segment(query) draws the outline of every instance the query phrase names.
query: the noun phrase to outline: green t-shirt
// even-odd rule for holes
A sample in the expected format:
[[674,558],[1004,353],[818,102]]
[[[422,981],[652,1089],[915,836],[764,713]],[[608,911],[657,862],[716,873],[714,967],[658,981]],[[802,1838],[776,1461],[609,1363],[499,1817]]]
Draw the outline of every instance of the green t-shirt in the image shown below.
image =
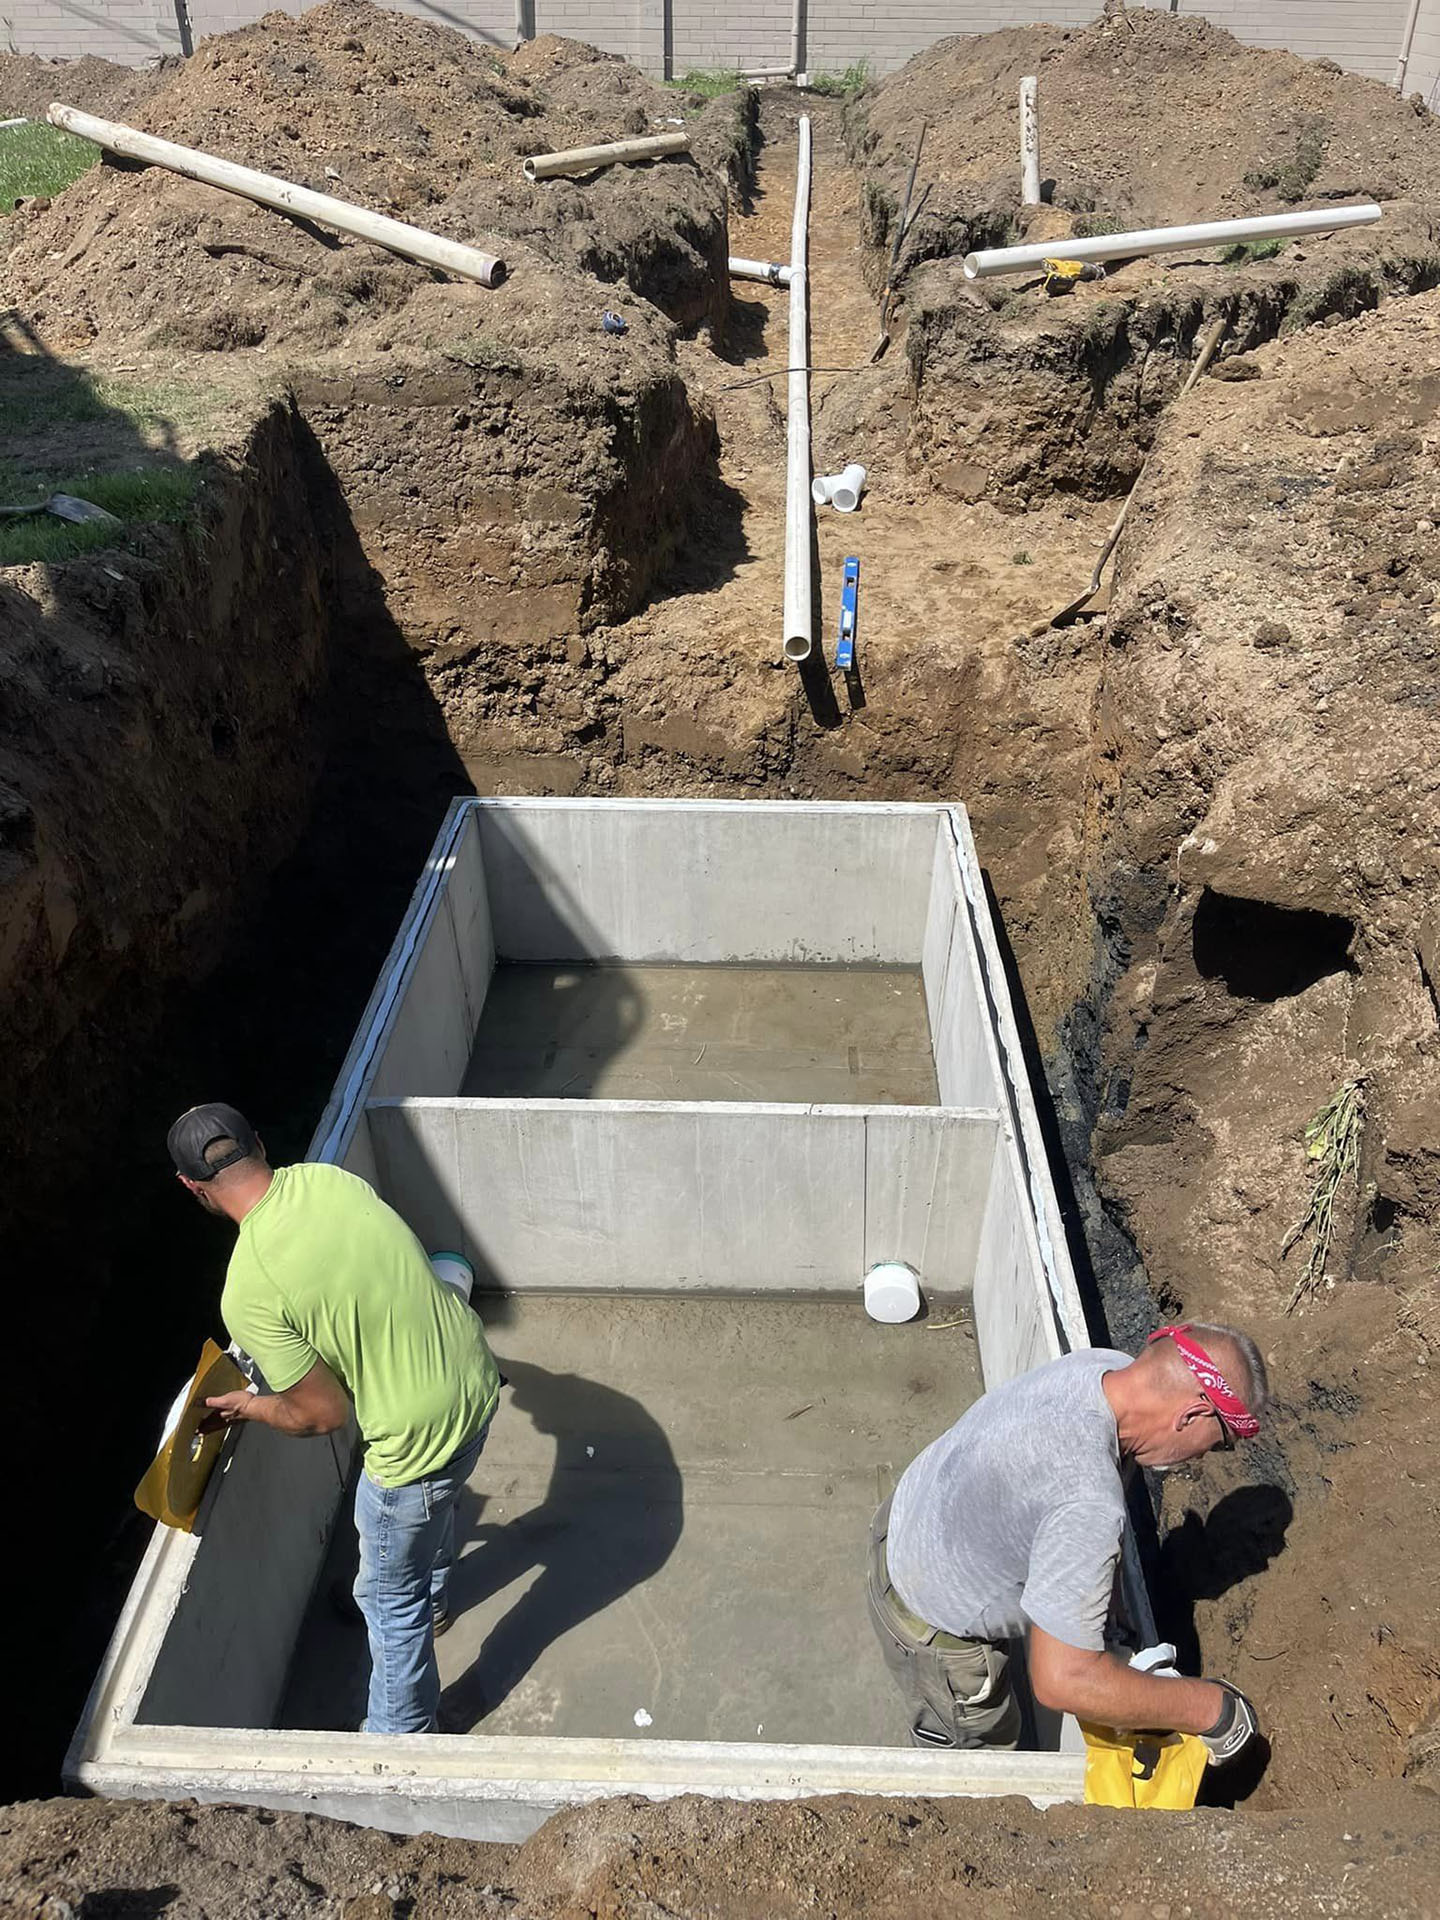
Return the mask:
[[369,1476],[383,1486],[406,1485],[441,1468],[480,1430],[496,1406],[500,1380],[479,1319],[458,1292],[436,1279],[424,1250],[408,1226],[364,1181],[330,1164],[306,1163],[277,1169],[264,1198],[245,1215],[228,1269],[220,1310],[232,1338],[257,1362],[273,1392],[285,1392],[322,1358],[354,1400]]

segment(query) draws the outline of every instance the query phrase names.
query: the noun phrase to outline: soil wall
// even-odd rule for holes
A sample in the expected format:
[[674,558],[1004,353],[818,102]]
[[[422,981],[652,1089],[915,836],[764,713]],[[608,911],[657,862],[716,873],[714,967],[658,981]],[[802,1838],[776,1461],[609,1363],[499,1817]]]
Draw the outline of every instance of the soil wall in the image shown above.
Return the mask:
[[[291,406],[276,399],[223,451],[206,458],[198,523],[186,530],[151,529],[138,551],[82,558],[58,570],[37,566],[0,575],[0,774],[4,792],[0,872],[0,1121],[9,1140],[23,1143],[22,1181],[6,1192],[16,1202],[48,1153],[65,1158],[83,1151],[74,1103],[81,1094],[99,1128],[119,1058],[138,1046],[176,982],[207,966],[232,934],[255,880],[289,852],[300,832],[318,772],[318,753],[311,720],[328,667],[323,544],[290,504],[304,485]],[[78,1056],[70,1073],[58,1063],[67,1045]]]

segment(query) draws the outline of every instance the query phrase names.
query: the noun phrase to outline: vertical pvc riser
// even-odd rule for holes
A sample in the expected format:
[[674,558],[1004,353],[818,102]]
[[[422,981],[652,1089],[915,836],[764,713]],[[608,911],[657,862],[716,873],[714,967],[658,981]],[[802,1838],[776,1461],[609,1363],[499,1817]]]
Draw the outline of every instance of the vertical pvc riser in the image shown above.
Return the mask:
[[1022,174],[1022,204],[1028,207],[1041,205],[1038,114],[1038,79],[1034,76],[1027,76],[1021,80],[1019,97],[1021,134],[1020,147]]
[[811,122],[807,115],[799,120],[797,178],[790,261],[786,519],[783,642],[785,656],[798,664],[808,659],[813,646],[811,548],[811,466],[808,363],[808,220],[811,178]]

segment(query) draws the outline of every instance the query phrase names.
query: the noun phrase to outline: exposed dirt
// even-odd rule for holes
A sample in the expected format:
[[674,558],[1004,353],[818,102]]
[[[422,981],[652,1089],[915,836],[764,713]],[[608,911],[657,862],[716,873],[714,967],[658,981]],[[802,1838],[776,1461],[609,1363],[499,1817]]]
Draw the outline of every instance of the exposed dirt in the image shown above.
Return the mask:
[[1198,15],[1138,6],[1075,28],[1040,25],[938,41],[866,98],[860,118],[875,169],[902,186],[922,119],[928,123],[919,184],[935,183],[915,235],[922,251],[938,249],[939,236],[986,204],[1020,214],[1017,99],[1021,77],[1035,74],[1039,83],[1042,177],[1054,182],[1050,203],[1075,215],[1112,215],[1134,228],[1252,215],[1368,194],[1383,200],[1433,199],[1440,184],[1440,123],[1414,98],[1406,101],[1387,85],[1345,73],[1334,63],[1246,46]]
[[[1072,30],[1041,26],[937,43],[849,112],[848,142],[865,171],[860,210],[878,284],[922,120],[927,124],[912,232],[901,254],[913,388],[911,436],[939,488],[960,497],[1036,497],[1053,488],[1105,495],[1129,484],[1207,323],[1221,314],[1230,322],[1225,352],[1239,354],[1281,332],[1440,282],[1440,239],[1432,213],[1440,180],[1440,120],[1385,87],[1294,56],[1248,48],[1204,20],[1143,7]],[[1380,225],[1288,244],[1275,256],[1217,265],[1215,252],[1113,263],[1105,279],[1051,299],[1035,275],[965,282],[960,259],[972,248],[1051,239],[1062,258],[1064,236],[1259,214],[1360,198],[1383,202]],[[1051,180],[1050,205],[1020,208],[1016,101],[1023,74],[1039,76],[1042,173]]]
[[[1228,1634],[1257,1693],[1283,1727],[1268,1790],[1282,1800],[1403,1768],[1408,1738],[1440,1701],[1440,1609],[1427,1557],[1436,1534],[1440,1397],[1426,1341],[1410,1325],[1411,1302],[1433,1299],[1440,1259],[1440,1026],[1427,964],[1440,908],[1440,869],[1430,829],[1440,793],[1440,537],[1431,518],[1440,427],[1440,297],[1432,294],[1256,354],[1256,381],[1212,384],[1166,422],[1125,543],[1097,705],[1091,863],[1114,982],[1095,1143],[1100,1183],[1144,1257],[1152,1289],[1258,1326],[1285,1382],[1274,1482],[1295,1500],[1295,1522],[1274,1573],[1201,1610],[1200,1635],[1215,1662]],[[1348,1075],[1365,1075],[1369,1116],[1357,1182],[1343,1189],[1328,1277],[1303,1321],[1281,1317],[1303,1269],[1303,1247],[1281,1261],[1281,1242],[1309,1195],[1303,1126]]]
[[[217,447],[200,544],[178,534],[4,582],[0,958],[36,986],[8,998],[0,1093],[27,1143],[18,1271],[85,1276],[83,1312],[35,1311],[39,1378],[84,1333],[87,1392],[99,1396],[122,1354],[132,1380],[99,1463],[84,1427],[55,1444],[93,1489],[110,1576],[37,1522],[38,1558],[77,1600],[53,1683],[70,1717],[140,1534],[117,1510],[188,1343],[209,1325],[218,1248],[154,1208],[164,1120],[201,1078],[256,1109],[298,1153],[443,802],[459,789],[965,799],[1024,991],[1111,1331],[1128,1342],[1174,1311],[1250,1323],[1270,1356],[1278,1404],[1261,1443],[1164,1488],[1158,1594],[1186,1658],[1237,1680],[1260,1704],[1274,1754],[1249,1811],[1148,1825],[1028,1806],[606,1807],[568,1815],[511,1857],[233,1811],[53,1806],[10,1816],[15,1911],[155,1912],[476,1913],[532,1913],[1036,1912],[1054,1902],[1124,1914],[1435,1910],[1433,1775],[1440,1737],[1435,1365],[1440,1348],[1440,874],[1432,843],[1440,765],[1437,293],[1384,300],[1440,277],[1423,199],[1440,184],[1436,123],[1379,89],[1150,10],[1075,33],[1041,28],[938,48],[848,112],[846,165],[837,110],[816,101],[812,356],[815,374],[816,468],[859,456],[872,472],[862,513],[817,520],[820,629],[829,652],[841,558],[861,558],[861,686],[795,675],[780,659],[784,429],[785,296],[723,283],[724,249],[777,259],[788,249],[796,99],[765,96],[763,165],[748,201],[747,95],[694,114],[696,161],[522,192],[518,155],[693,110],[602,55],[550,41],[499,59],[439,29],[340,1],[215,42],[127,109],[148,124],[475,239],[496,233],[518,266],[505,289],[462,288],[160,175],[96,172],[16,224],[17,313],[44,351],[0,362],[21,384],[81,348],[88,372],[210,391],[210,415],[172,432],[167,458]],[[1290,192],[1242,178],[1327,127],[1305,198],[1373,191],[1390,202],[1379,232],[1245,265],[1130,268],[1062,303],[1013,287],[998,310],[961,288],[955,252],[1012,221],[1013,91],[1038,68],[1057,203],[1099,219],[1252,211]],[[1348,1074],[1367,1080],[1365,1151],[1317,1298],[1284,1315],[1303,1253],[1279,1254],[1307,1193],[1304,1122]],[[887,207],[924,111],[933,187],[891,352],[870,366]],[[1053,631],[1047,616],[1081,589],[1124,487],[1153,443],[1106,618]],[[118,465],[151,456],[125,417],[34,425],[28,454]],[[1204,324],[1232,321],[1221,373],[1168,412]],[[98,1130],[108,1149],[76,1210],[73,1171]],[[623,339],[599,332],[603,306],[626,313]]]
[[91,56],[65,61],[0,52],[0,118],[21,117],[43,120],[50,104],[57,99],[106,118],[124,119],[180,65],[178,60],[166,60],[147,70],[127,67]]
[[[745,93],[699,106],[607,54],[547,36],[512,56],[492,53],[461,35],[353,0],[332,0],[294,20],[282,16],[206,43],[133,106],[140,127],[506,256],[516,276],[456,317],[451,341],[430,341],[410,303],[438,277],[428,269],[154,169],[107,166],[47,204],[21,210],[8,265],[11,292],[52,350],[154,346],[192,350],[316,350],[343,337],[351,354],[392,344],[397,326],[417,342],[485,349],[512,339],[544,349],[537,304],[565,312],[568,339],[599,331],[605,298],[573,284],[573,273],[630,289],[685,325],[723,312],[727,168],[743,166]],[[520,162],[527,155],[654,131],[672,131],[684,121],[692,135],[693,155],[604,171],[587,181],[526,182]]]
[[401,1839],[312,1817],[190,1805],[52,1802],[15,1806],[0,1813],[0,1914],[27,1920],[69,1920],[86,1913],[112,1920],[221,1920],[240,1913],[289,1920],[662,1920],[790,1920],[791,1916],[909,1920],[917,1913],[1045,1920],[1059,1908],[1101,1920],[1228,1920],[1239,1908],[1274,1916],[1433,1915],[1440,1892],[1440,1801],[1417,1787],[1348,1796],[1320,1814],[1234,1816],[1216,1812],[1164,1816],[1163,1843],[1152,1821],[1068,1806],[1041,1813],[1023,1801],[830,1799],[756,1806],[688,1798],[661,1805],[620,1798],[558,1816],[521,1848],[469,1844],[428,1835]]

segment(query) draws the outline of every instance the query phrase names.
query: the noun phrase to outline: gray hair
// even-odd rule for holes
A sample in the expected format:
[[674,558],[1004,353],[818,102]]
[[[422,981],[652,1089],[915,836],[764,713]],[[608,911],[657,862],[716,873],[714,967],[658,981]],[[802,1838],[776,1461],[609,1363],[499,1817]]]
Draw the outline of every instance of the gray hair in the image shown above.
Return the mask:
[[1264,1361],[1253,1339],[1246,1333],[1228,1324],[1189,1322],[1189,1330],[1205,1348],[1213,1353],[1212,1341],[1228,1342],[1238,1361],[1242,1377],[1232,1382],[1249,1411],[1258,1418],[1264,1413],[1269,1403],[1270,1392],[1267,1372]]

